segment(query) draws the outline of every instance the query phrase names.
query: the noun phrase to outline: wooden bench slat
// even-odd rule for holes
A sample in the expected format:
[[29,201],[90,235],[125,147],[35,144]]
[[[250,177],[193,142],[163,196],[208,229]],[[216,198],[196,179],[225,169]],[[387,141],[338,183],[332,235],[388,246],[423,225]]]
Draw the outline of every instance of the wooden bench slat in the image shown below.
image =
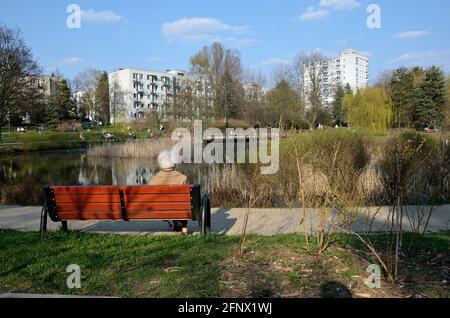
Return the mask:
[[61,195],[115,195],[119,196],[119,187],[113,186],[84,186],[82,187],[52,187],[53,190],[56,196]]
[[190,187],[188,186],[132,186],[123,186],[125,187],[120,187],[123,191],[125,196],[135,194],[139,195],[148,194],[190,194]]
[[[125,195],[125,203],[135,203],[158,202],[165,202],[169,203],[174,202],[190,202],[191,198],[189,194],[141,194],[143,195],[135,194],[130,195]],[[113,195],[57,195],[55,200],[59,203],[120,203],[120,199],[119,195],[115,194]]]
[[120,204],[120,198],[118,194],[113,194],[115,195],[57,195],[56,198],[56,202],[58,202],[58,204],[63,203],[116,203]]
[[[169,219],[184,220],[192,220],[192,215],[191,211],[185,210],[187,211],[176,211],[172,212],[164,211],[158,211],[150,212],[146,211],[138,212],[133,212],[128,214],[128,220],[165,220]],[[122,214],[115,212],[104,212],[100,213],[90,212],[86,212],[63,212],[59,213],[60,219],[63,220],[122,220]]]
[[[121,212],[121,205],[117,203],[72,203],[58,204],[58,202],[56,206],[59,213],[63,212],[84,211],[97,212],[108,211]],[[126,210],[127,214],[133,211],[167,211],[190,210],[191,208],[190,202],[184,203],[174,203],[146,203],[126,204]]]
[[190,202],[191,198],[189,194],[130,194],[125,194],[124,197],[127,204],[135,203],[156,202]]

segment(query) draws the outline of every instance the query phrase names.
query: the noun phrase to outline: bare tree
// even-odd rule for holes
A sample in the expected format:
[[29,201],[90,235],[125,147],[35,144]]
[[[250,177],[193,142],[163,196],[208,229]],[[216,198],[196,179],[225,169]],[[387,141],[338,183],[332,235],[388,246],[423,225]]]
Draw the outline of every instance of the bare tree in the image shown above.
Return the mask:
[[307,120],[311,128],[316,127],[318,116],[325,106],[323,101],[333,94],[333,87],[337,84],[333,76],[327,80],[324,78],[329,74],[327,69],[329,66],[329,58],[325,56],[318,51],[315,50],[308,53],[302,52],[299,53],[294,63],[294,75],[300,83],[301,95],[302,101],[307,111]]
[[82,72],[77,75],[73,82],[73,86],[76,92],[82,92],[81,106],[82,110],[86,117],[96,120],[100,119],[101,110],[97,106],[95,102],[95,93],[98,80],[100,78],[101,72],[95,69],[90,68]]
[[116,120],[124,115],[126,110],[126,104],[125,100],[126,96],[126,92],[122,88],[116,75],[110,79],[110,84],[109,88],[110,92],[110,104],[111,114],[113,118],[113,125],[116,125]]
[[294,84],[296,83],[295,70],[294,64],[291,64],[280,63],[273,65],[270,71],[271,75],[272,85],[275,86],[281,82],[284,81],[290,83],[293,87],[298,86]]
[[265,93],[264,88],[267,82],[266,77],[262,72],[254,70],[246,70],[244,76],[245,102],[245,106],[242,110],[242,115],[245,120],[251,124],[255,124],[262,119],[264,111],[263,106]]
[[42,104],[42,97],[40,93],[37,77],[41,75],[41,70],[35,61],[30,50],[26,45],[22,37],[22,32],[18,29],[10,29],[5,26],[0,25],[0,142],[1,140],[1,128],[6,121],[10,121],[14,118],[20,116]]
[[240,55],[239,51],[231,49],[226,49],[219,43],[215,43],[208,47],[205,47],[199,52],[191,58],[190,62],[191,66],[191,71],[202,78],[206,78],[211,83],[213,91],[213,100],[217,115],[225,119],[225,125],[228,126],[229,118],[234,116],[237,112],[241,101],[239,97],[243,97],[242,92],[242,87],[241,83],[243,72]]

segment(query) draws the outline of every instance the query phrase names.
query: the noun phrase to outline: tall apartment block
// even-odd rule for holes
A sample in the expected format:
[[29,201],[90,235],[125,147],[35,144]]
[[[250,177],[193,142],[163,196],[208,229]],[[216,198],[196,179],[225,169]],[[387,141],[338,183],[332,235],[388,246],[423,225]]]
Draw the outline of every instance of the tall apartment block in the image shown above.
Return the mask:
[[353,91],[354,91],[368,87],[369,77],[369,59],[354,50],[348,50],[341,53],[338,58],[315,62],[320,64],[313,67],[309,67],[303,66],[303,82],[305,93],[312,88],[312,82],[309,70],[313,70],[316,72],[315,77],[321,82],[322,96],[322,100],[325,105],[328,105],[332,103],[334,99],[334,90],[337,85],[345,86],[349,84]]
[[145,118],[150,112],[155,111],[162,114],[166,105],[173,106],[178,94],[189,86],[196,96],[203,96],[207,98],[211,91],[211,87],[206,81],[194,78],[188,73],[181,71],[171,70],[164,72],[158,72],[147,70],[131,68],[125,68],[109,74],[110,89],[114,95],[114,87],[118,87],[123,95],[125,109],[124,113],[118,121],[127,122],[141,118]]

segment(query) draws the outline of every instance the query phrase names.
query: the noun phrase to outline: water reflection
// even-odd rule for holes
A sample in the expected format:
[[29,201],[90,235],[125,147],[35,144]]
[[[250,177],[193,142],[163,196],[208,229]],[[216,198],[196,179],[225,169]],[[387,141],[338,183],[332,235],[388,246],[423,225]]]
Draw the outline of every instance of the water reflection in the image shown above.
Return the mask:
[[[122,159],[88,158],[85,153],[80,151],[72,151],[70,152],[53,152],[37,153],[22,155],[6,156],[0,157],[0,183],[10,185],[26,182],[41,186],[48,185],[141,185],[148,184],[150,178],[158,172],[156,160]],[[193,183],[197,182],[203,184],[207,183],[208,174],[216,173],[222,169],[220,165],[181,165],[177,168],[188,176],[188,182]]]

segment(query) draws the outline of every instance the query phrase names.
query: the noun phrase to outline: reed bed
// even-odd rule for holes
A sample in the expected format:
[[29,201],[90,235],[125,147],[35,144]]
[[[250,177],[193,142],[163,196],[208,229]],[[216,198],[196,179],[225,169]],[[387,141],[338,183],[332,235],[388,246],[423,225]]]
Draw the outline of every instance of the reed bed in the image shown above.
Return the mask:
[[101,145],[97,145],[90,147],[87,151],[87,156],[97,158],[126,158],[131,159],[131,158],[154,159],[163,151],[171,150],[173,143],[170,138],[157,138],[159,139],[143,140],[138,140],[128,141],[124,143],[108,143]]

